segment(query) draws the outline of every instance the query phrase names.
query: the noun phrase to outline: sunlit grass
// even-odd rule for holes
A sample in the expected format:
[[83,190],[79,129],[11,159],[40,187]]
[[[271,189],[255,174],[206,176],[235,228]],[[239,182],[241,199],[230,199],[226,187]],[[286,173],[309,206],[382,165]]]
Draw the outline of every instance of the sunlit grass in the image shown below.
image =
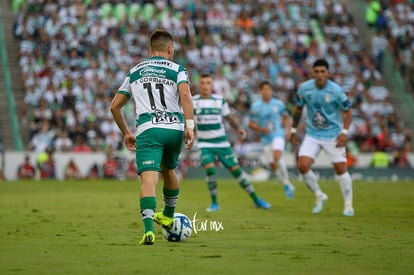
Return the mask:
[[[59,181],[37,182],[8,182],[0,184],[0,274],[150,274],[154,273],[177,274],[389,274],[412,274],[414,267],[414,182],[389,183],[385,182],[354,182],[354,191],[356,216],[351,218],[342,217],[342,200],[339,187],[335,182],[321,182],[322,189],[330,196],[323,213],[316,216],[312,215],[313,196],[302,182],[296,182],[297,192],[294,200],[285,200],[281,185],[271,181],[255,185],[258,194],[273,204],[273,208],[269,210],[257,209],[235,181],[222,179],[219,183],[219,199],[221,210],[215,213],[208,213],[204,210],[210,203],[206,185],[203,180],[185,180],[182,185],[177,211],[184,213],[193,221],[196,230],[188,242],[180,243],[169,243],[162,237],[160,229],[157,225],[156,243],[152,246],[138,246],[143,230],[138,207],[139,183],[130,181],[87,181],[67,182]],[[158,190],[158,209],[163,206],[160,183]]]

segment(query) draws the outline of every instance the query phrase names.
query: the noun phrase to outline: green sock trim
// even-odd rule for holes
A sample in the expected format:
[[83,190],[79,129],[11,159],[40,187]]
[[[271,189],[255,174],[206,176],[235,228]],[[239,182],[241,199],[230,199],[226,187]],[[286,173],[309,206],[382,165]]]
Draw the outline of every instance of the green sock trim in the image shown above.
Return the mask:
[[254,202],[258,201],[258,197],[255,191],[253,186],[251,184],[245,177],[246,176],[241,176],[243,172],[240,168],[236,169],[237,170],[232,171],[232,175],[239,180],[239,184],[241,188],[242,188],[247,192]]
[[174,215],[175,210],[178,198],[179,192],[180,194],[180,189],[176,189],[174,190],[163,188],[163,191],[165,206],[163,210],[163,215],[167,216],[168,217],[173,217]]
[[146,209],[151,209],[155,211],[156,207],[156,197],[149,196],[147,197],[140,198],[140,208],[141,210]]
[[143,218],[144,228],[144,233],[146,233],[150,231],[154,232],[155,233],[154,225],[153,220],[154,219],[148,218],[144,219]]
[[180,191],[180,189],[170,190],[172,189],[163,188],[163,195],[169,197],[175,197],[179,195]]
[[234,177],[237,178],[242,174],[242,170],[239,168],[235,169],[237,170],[231,171],[231,172]]
[[217,205],[217,195],[211,195],[211,197],[212,203],[216,203]]
[[256,193],[257,192],[253,192],[249,194],[253,201],[255,202],[259,199]]
[[244,189],[245,189],[250,186],[250,184],[246,179],[242,179],[239,183],[240,187]]
[[213,175],[217,173],[216,172],[215,167],[210,167],[206,169],[206,172],[207,176]]
[[217,203],[217,184],[216,175],[216,171],[215,167],[210,167],[206,169],[207,179],[208,190],[209,190],[212,202],[213,203]]
[[[154,228],[153,219],[153,214],[156,208],[156,197],[142,197],[144,198],[140,198],[140,204],[141,214],[144,225],[144,231],[145,233],[149,231],[155,232]],[[152,215],[149,215],[146,217],[143,216],[143,213],[147,213],[148,212],[152,213]]]
[[175,212],[175,207],[165,206],[165,208],[163,210],[163,215],[169,217],[173,217]]

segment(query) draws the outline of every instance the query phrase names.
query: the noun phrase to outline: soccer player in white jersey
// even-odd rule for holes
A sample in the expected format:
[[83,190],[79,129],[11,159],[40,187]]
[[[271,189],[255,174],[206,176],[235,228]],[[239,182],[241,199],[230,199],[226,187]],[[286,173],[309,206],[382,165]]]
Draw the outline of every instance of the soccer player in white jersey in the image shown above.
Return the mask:
[[285,146],[285,142],[290,136],[290,118],[285,105],[282,101],[273,97],[273,90],[269,81],[262,81],[259,85],[259,90],[262,97],[254,103],[250,111],[250,115],[249,128],[250,128],[260,134],[260,139],[263,145],[263,152],[261,160],[264,165],[270,165],[271,169],[282,183],[283,184],[286,197],[290,199],[294,198],[295,187],[290,183],[287,167],[283,157],[283,153]]
[[199,85],[199,94],[193,96],[194,113],[196,124],[197,142],[198,146],[201,150],[201,163],[206,172],[207,177],[206,179],[212,202],[206,211],[213,212],[219,210],[219,206],[217,198],[217,182],[215,164],[217,158],[223,164],[238,181],[240,186],[250,195],[256,206],[267,210],[271,205],[257,196],[253,186],[249,183],[246,173],[241,169],[237,158],[228,140],[225,130],[223,118],[239,133],[243,140],[246,136],[246,131],[239,126],[230,113],[229,107],[226,101],[221,95],[213,94],[213,79],[211,75],[205,74],[200,76]]
[[307,110],[306,127],[306,134],[299,150],[297,164],[299,170],[306,184],[316,197],[316,201],[312,213],[317,214],[321,212],[328,197],[321,189],[314,173],[311,169],[311,165],[319,154],[321,149],[324,149],[329,155],[337,176],[344,200],[344,205],[343,216],[354,216],[352,185],[352,180],[350,175],[347,170],[346,161],[346,148],[348,129],[352,119],[351,103],[342,89],[339,85],[329,79],[329,63],[324,59],[317,59],[312,66],[313,72],[313,79],[306,81],[300,86],[296,96],[296,103],[293,116],[293,122],[291,132],[291,142],[294,147],[298,144],[296,129],[302,113],[302,109],[306,106]]
[[[120,87],[111,104],[111,112],[124,137],[124,143],[129,150],[136,151],[137,172],[141,177],[142,183],[140,193],[140,206],[141,216],[144,226],[144,234],[139,244],[150,245],[154,243],[155,238],[153,221],[170,228],[173,223],[174,213],[179,194],[179,181],[175,172],[183,142],[191,149],[195,138],[194,133],[194,120],[192,100],[187,72],[184,67],[172,61],[174,56],[173,37],[167,32],[163,30],[157,30],[150,36],[150,58],[141,62],[130,69],[123,83]],[[128,127],[122,112],[122,108],[132,96],[135,102],[137,116],[136,120],[137,132],[136,137]],[[164,180],[163,193],[165,206],[162,212],[154,213],[156,208],[156,185],[158,181],[159,171],[162,175]]]

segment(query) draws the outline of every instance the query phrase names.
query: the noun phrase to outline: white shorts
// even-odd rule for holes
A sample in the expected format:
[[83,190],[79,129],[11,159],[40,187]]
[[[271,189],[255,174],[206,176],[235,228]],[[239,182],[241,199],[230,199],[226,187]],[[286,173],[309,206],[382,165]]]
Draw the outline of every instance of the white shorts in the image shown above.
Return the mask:
[[280,151],[283,153],[285,146],[285,139],[282,137],[277,137],[273,139],[271,144],[265,145],[263,147],[263,153],[260,158],[262,163],[265,164],[273,163],[274,161],[273,152],[276,151]]
[[328,153],[330,157],[330,161],[333,163],[339,163],[346,162],[346,151],[345,147],[336,147],[336,139],[330,140],[319,140],[306,135],[300,147],[299,152],[299,156],[306,156],[316,160],[322,148]]

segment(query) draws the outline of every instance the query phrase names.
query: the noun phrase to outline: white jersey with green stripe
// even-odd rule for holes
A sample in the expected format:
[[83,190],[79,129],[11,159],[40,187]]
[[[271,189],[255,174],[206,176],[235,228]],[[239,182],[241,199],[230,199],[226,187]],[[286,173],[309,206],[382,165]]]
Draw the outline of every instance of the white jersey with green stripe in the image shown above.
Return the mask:
[[223,117],[230,115],[230,110],[226,100],[222,96],[213,94],[210,98],[203,98],[199,95],[193,96],[193,104],[197,135],[197,143],[200,148],[217,148],[230,147],[230,144],[228,140],[223,122]]
[[174,62],[162,57],[151,57],[130,69],[124,81],[117,92],[125,95],[129,98],[133,97],[135,102],[137,118],[136,120],[137,134],[139,134],[150,128],[157,128],[174,129],[184,131],[184,120],[182,108],[179,102],[178,85],[184,82],[189,83],[188,74],[184,67]]

